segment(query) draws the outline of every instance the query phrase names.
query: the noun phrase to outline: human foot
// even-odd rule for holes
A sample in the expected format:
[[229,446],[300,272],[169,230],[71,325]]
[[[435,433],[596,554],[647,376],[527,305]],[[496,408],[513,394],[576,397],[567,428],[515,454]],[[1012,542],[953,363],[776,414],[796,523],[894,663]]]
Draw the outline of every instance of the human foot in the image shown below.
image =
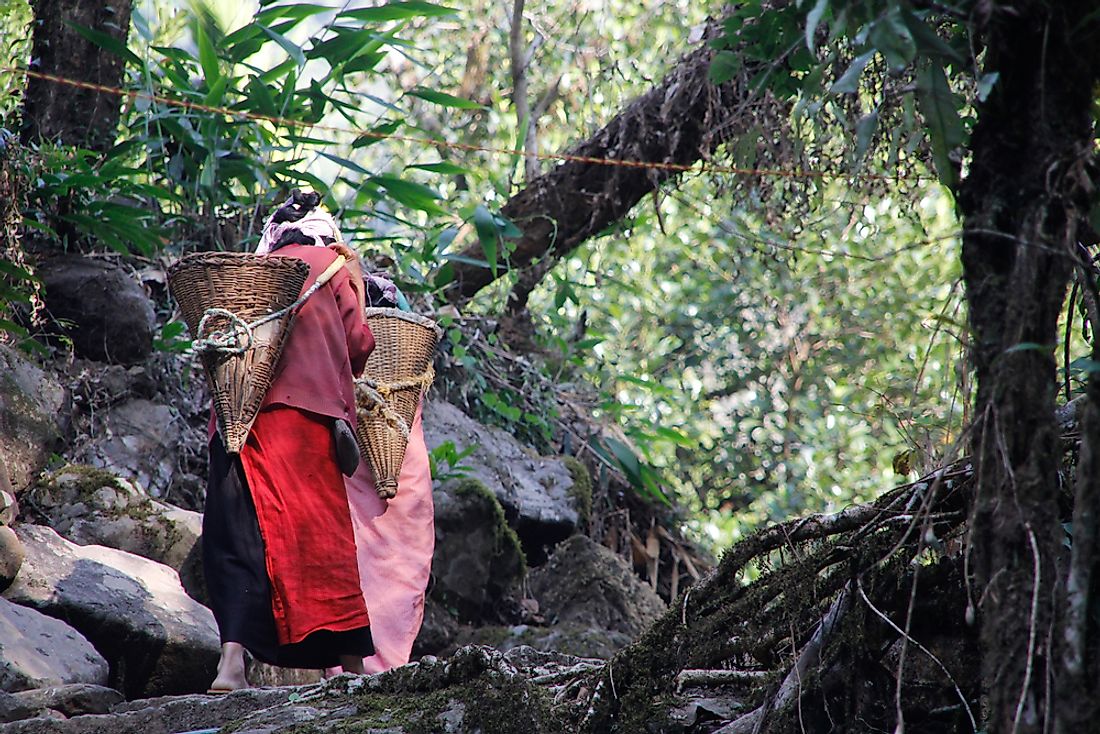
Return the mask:
[[245,674],[245,659],[243,646],[234,642],[225,642],[222,646],[216,677],[208,690],[209,694],[224,693],[249,687]]

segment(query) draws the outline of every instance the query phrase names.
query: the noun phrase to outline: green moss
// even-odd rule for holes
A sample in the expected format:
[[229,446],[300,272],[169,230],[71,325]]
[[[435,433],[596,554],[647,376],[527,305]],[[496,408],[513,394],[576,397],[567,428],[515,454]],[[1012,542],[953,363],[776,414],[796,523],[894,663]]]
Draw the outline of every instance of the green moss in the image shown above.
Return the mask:
[[80,496],[89,497],[97,490],[104,487],[110,487],[121,490],[122,489],[117,476],[109,471],[99,468],[81,464],[67,464],[62,468],[50,474],[41,482],[42,486],[51,489],[60,489],[60,477],[76,477],[75,481],[70,479],[66,480],[65,485],[75,487]]
[[571,475],[572,485],[568,491],[574,502],[579,517],[577,526],[582,529],[587,528],[591,515],[593,500],[593,485],[591,476],[586,466],[573,456],[563,456],[562,458]]
[[493,520],[493,536],[496,550],[495,557],[500,558],[516,557],[519,561],[519,577],[527,573],[527,560],[520,541],[515,531],[507,522],[503,509],[494,493],[481,482],[475,479],[468,478],[461,481],[453,490],[456,497],[473,498],[485,505]]
[[[412,666],[392,670],[378,677],[364,690],[351,694],[336,694],[319,703],[311,704],[323,709],[341,709],[353,702],[356,712],[336,722],[323,716],[315,722],[305,723],[280,731],[284,734],[366,734],[380,730],[399,730],[408,734],[435,734],[457,725],[459,731],[487,734],[555,734],[565,730],[564,723],[552,712],[548,695],[519,676],[504,674],[487,663],[487,656],[475,648],[464,648],[450,658],[429,666]],[[447,724],[439,718],[448,711],[461,711],[461,719]],[[228,732],[239,726],[239,722],[223,730]]]

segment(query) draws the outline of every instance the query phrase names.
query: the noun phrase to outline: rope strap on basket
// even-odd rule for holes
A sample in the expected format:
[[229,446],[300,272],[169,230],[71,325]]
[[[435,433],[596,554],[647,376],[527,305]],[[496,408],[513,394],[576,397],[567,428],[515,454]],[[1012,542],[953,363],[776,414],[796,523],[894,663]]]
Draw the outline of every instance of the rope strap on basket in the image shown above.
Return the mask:
[[[193,350],[197,352],[217,352],[230,355],[241,355],[253,346],[253,330],[269,322],[280,318],[301,305],[320,288],[326,284],[347,262],[346,258],[340,254],[306,291],[292,304],[249,323],[227,309],[217,308],[206,309],[198,325],[196,338],[192,343]],[[229,324],[223,329],[207,332],[211,317],[221,317],[229,319]]]
[[366,377],[359,378],[354,382],[371,404],[364,406],[369,413],[382,416],[386,421],[390,429],[401,434],[405,440],[409,440],[410,428],[402,416],[390,407],[387,399],[396,391],[417,388],[421,395],[429,388],[434,379],[434,368],[430,365],[425,372],[415,377],[401,381],[385,383],[372,380]]

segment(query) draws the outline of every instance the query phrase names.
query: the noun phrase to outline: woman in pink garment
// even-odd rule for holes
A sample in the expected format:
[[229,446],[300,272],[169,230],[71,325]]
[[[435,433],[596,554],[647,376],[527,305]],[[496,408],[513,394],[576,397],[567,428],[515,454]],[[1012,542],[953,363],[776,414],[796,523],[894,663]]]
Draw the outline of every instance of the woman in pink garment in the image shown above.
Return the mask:
[[421,413],[419,409],[410,430],[409,442],[399,477],[397,495],[388,501],[378,498],[372,476],[364,461],[352,477],[345,480],[352,517],[359,569],[365,603],[370,613],[375,654],[364,659],[365,672],[371,674],[406,664],[423,619],[425,592],[430,575],[435,534],[430,466],[422,428]]

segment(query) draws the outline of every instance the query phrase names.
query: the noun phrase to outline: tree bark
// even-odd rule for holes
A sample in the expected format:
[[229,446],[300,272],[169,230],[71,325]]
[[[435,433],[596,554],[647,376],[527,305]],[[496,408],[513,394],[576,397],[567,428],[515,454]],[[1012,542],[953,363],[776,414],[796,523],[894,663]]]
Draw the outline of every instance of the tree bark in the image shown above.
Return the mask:
[[[132,7],[132,0],[113,0],[103,3],[86,0],[32,0],[31,5],[35,16],[33,38],[32,62],[34,71],[110,87],[119,87],[123,77],[123,60],[81,36],[70,24],[84,26],[106,34],[126,45]],[[100,151],[106,150],[114,143],[120,112],[120,96],[114,94],[60,85],[51,81],[29,78],[24,103],[23,117],[25,125],[23,136],[24,141],[50,140]]]
[[[751,78],[760,65],[749,62],[738,78],[717,86],[707,79],[713,51],[704,41],[720,27],[712,23],[699,48],[684,57],[657,86],[633,102],[590,138],[568,152],[577,156],[690,165],[709,156],[720,144],[742,132],[735,123],[737,112],[753,94],[743,80]],[[613,166],[568,160],[533,181],[509,199],[500,212],[518,226],[523,233],[497,274],[531,267],[508,307],[514,312],[524,308],[529,293],[554,262],[626,215],[641,199],[675,174],[666,170]],[[454,261],[455,277],[445,294],[452,303],[467,300],[498,277],[487,267]],[[485,258],[479,242],[465,248],[460,255],[477,261]]]
[[[1095,4],[1084,0],[1058,2],[1037,0],[993,7],[986,30],[986,72],[1000,74],[988,101],[978,104],[978,123],[971,138],[972,170],[960,189],[959,203],[965,225],[962,256],[973,340],[972,358],[978,382],[972,450],[979,483],[973,509],[972,550],[981,624],[983,686],[988,696],[988,733],[1047,731],[1055,713],[1049,685],[1055,674],[1061,567],[1062,531],[1058,521],[1060,446],[1055,418],[1057,322],[1076,255],[1077,221],[1088,210],[1093,131],[1089,108],[1099,65],[1097,22],[1081,24]],[[1066,681],[1058,681],[1058,700],[1087,702],[1085,691],[1062,690]]]

